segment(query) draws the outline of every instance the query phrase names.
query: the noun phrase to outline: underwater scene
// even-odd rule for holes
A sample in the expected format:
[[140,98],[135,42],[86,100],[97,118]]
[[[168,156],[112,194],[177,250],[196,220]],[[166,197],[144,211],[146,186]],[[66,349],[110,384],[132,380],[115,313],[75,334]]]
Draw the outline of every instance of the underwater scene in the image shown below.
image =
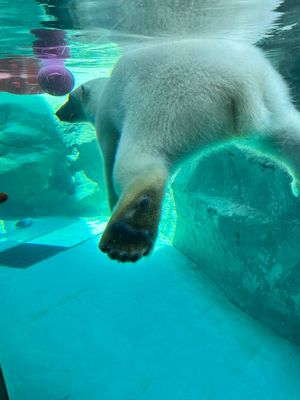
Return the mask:
[[0,0],[0,396],[3,400],[300,400],[300,2],[292,0]]

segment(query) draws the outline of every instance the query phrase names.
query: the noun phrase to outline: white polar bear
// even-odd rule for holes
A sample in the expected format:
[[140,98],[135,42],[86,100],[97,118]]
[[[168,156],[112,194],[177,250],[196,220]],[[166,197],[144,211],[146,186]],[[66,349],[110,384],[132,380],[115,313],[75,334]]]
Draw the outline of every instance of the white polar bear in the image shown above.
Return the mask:
[[58,110],[57,116],[64,121],[90,120],[95,126],[100,146],[104,159],[110,204],[113,212],[99,245],[101,250],[111,258],[124,262],[137,260],[151,251],[157,234],[163,196],[168,176],[180,162],[193,153],[232,139],[240,139],[286,164],[293,173],[296,187],[300,186],[300,118],[290,99],[287,86],[281,77],[273,68],[261,51],[253,46],[225,40],[195,39],[158,43],[134,50],[120,58],[109,80],[98,79],[88,82],[74,91],[67,102]]

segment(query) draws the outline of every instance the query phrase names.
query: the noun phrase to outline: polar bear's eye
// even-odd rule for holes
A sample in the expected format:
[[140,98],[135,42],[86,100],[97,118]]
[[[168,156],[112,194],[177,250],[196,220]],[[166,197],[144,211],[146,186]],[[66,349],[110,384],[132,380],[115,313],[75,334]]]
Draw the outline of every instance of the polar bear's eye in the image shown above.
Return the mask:
[[87,99],[89,96],[89,90],[87,90],[85,86],[81,86],[81,94],[82,98]]

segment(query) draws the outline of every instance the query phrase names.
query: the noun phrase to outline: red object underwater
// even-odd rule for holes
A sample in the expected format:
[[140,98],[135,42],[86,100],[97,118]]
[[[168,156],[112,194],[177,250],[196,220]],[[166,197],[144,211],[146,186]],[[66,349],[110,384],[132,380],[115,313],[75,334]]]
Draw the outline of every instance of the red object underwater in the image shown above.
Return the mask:
[[5,202],[8,198],[8,195],[6,193],[2,192],[0,192],[0,203],[1,203]]
[[0,59],[0,92],[7,92],[15,94],[36,94],[43,93],[43,91],[39,85],[38,80],[38,73],[40,69],[41,65],[39,61],[34,58],[30,58],[22,56],[15,56],[15,57]]

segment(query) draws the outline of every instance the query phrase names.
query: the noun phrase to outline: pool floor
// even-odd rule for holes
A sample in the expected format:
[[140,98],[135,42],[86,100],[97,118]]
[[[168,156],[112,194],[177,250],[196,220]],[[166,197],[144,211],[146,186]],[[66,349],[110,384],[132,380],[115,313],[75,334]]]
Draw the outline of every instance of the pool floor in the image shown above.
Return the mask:
[[0,360],[7,384],[10,400],[233,400],[295,400],[299,400],[300,386],[300,349],[278,336],[249,317],[229,302],[192,262],[171,246],[161,243],[150,257],[134,265],[123,265],[111,261],[97,250],[97,237],[92,237],[82,243],[26,268],[0,267]]

